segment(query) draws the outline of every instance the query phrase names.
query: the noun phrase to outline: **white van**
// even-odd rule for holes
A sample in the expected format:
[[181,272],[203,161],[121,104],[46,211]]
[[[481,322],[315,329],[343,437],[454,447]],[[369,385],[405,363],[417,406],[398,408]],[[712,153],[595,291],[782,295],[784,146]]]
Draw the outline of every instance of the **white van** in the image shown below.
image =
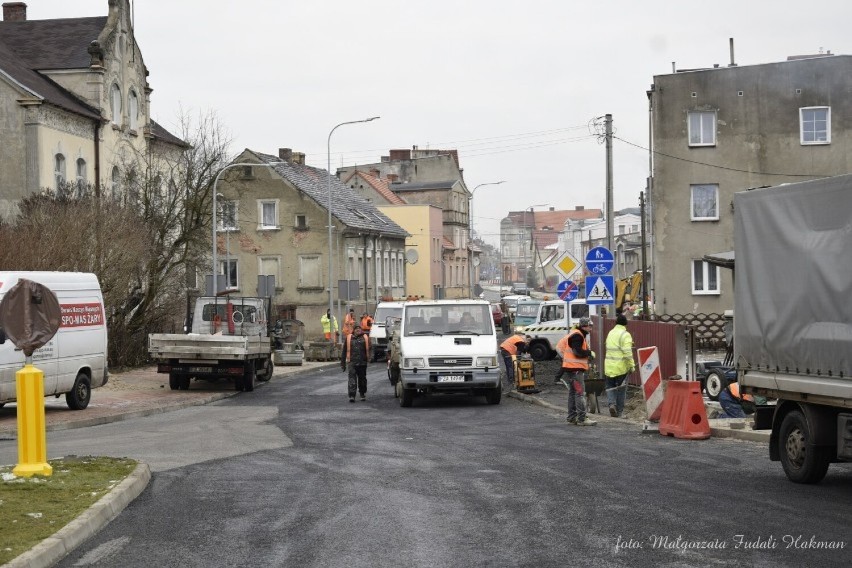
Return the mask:
[[374,318],[374,322],[370,332],[370,341],[373,351],[372,357],[374,361],[385,358],[389,347],[386,326],[387,322],[387,318],[401,318],[402,316],[404,302],[391,302],[381,302],[377,305]]
[[[0,301],[19,279],[27,279],[44,285],[56,294],[61,310],[60,327],[52,339],[33,353],[33,365],[44,372],[44,392],[46,396],[65,394],[67,404],[73,411],[86,408],[90,400],[92,388],[103,386],[108,381],[107,360],[107,332],[102,294],[96,275],[88,273],[58,272],[0,272]],[[0,331],[0,356],[0,406],[16,400],[16,372],[24,367],[25,355]]]
[[484,300],[426,300],[405,303],[399,331],[400,337],[400,377],[395,386],[401,407],[411,407],[415,397],[441,393],[456,393],[472,395],[485,395],[488,404],[499,404],[501,399],[501,368],[497,350],[497,340],[490,303]]

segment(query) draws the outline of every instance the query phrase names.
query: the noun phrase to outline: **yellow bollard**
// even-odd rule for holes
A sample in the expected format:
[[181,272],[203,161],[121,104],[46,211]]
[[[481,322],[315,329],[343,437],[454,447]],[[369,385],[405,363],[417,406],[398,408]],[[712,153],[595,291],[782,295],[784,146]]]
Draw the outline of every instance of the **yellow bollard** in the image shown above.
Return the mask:
[[44,372],[28,362],[22,369],[16,372],[17,419],[18,435],[18,456],[19,462],[13,470],[13,474],[22,477],[30,477],[34,475],[52,476],[52,467],[46,462],[46,438],[44,396]]

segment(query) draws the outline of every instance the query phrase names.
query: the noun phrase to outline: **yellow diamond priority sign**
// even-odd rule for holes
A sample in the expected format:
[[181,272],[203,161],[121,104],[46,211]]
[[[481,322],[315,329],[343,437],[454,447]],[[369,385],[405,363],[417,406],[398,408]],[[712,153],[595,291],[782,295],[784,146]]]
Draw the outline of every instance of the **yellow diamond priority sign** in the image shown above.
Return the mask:
[[573,255],[566,251],[561,254],[552,264],[555,270],[566,279],[570,279],[575,271],[580,268],[581,264]]

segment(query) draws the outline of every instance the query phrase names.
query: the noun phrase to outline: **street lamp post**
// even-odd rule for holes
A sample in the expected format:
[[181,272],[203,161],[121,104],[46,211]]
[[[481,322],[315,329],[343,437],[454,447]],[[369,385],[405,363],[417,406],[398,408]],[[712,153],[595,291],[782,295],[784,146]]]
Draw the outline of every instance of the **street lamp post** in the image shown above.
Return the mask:
[[469,200],[469,228],[468,251],[469,290],[469,295],[472,299],[474,295],[474,270],[476,267],[472,261],[472,255],[470,247],[470,243],[473,239],[474,228],[473,221],[473,198],[476,190],[481,187],[491,185],[497,185],[505,183],[505,180],[494,182],[487,182],[476,185],[471,192]]
[[353,124],[369,122],[380,118],[378,115],[370,118],[359,120],[342,122],[333,127],[328,135],[327,144],[327,161],[328,171],[327,188],[328,230],[328,245],[329,249],[328,253],[329,257],[328,266],[328,305],[329,313],[333,313],[333,256],[332,251],[334,250],[332,228],[332,202],[330,153],[330,143],[332,135],[336,129],[341,126]]
[[273,168],[277,164],[282,162],[276,162],[272,163],[235,163],[229,164],[221,168],[214,179],[213,189],[212,210],[212,267],[211,271],[212,277],[212,294],[214,297],[218,295],[217,280],[218,259],[217,253],[217,185],[220,178],[224,171],[233,167],[260,166]]

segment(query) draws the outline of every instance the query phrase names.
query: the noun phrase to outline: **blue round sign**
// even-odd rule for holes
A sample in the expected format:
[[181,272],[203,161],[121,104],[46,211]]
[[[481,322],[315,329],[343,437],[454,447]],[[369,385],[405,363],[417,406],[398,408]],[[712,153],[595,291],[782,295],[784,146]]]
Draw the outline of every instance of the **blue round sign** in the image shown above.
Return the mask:
[[561,282],[557,287],[557,294],[559,298],[567,302],[572,301],[577,298],[579,291],[578,286],[572,281],[566,280]]
[[604,247],[600,246],[590,249],[585,258],[587,271],[593,274],[602,275],[607,274],[612,270],[614,263],[614,257],[611,251]]

